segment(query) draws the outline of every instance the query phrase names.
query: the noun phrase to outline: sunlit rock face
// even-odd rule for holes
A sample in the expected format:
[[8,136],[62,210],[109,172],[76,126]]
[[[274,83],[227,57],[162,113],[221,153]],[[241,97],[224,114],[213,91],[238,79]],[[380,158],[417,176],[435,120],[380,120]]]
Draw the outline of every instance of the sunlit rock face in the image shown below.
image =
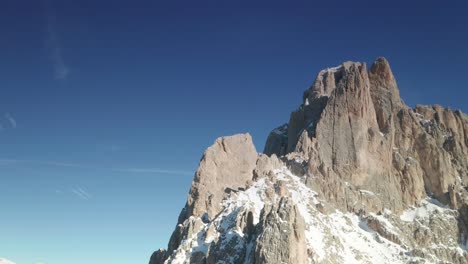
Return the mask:
[[235,189],[245,186],[247,182],[252,180],[253,176],[253,172],[257,159],[257,152],[249,134],[240,134],[232,136],[223,137],[216,140],[215,143],[206,150],[200,162],[199,167],[195,175],[190,191],[186,207],[180,217],[180,222],[191,216],[202,217],[208,221],[213,219],[221,209],[220,202],[221,202],[226,189]]
[[301,105],[291,113],[288,123],[275,128],[268,137],[263,154],[257,154],[249,134],[241,134],[217,139],[205,152],[195,175],[186,205],[182,211],[167,250],[158,250],[152,255],[150,263],[302,263],[468,263],[468,157],[468,117],[464,113],[437,106],[417,106],[413,109],[407,106],[400,97],[396,80],[386,59],[380,57],[368,69],[365,63],[349,62],[320,71],[311,87],[304,92]]

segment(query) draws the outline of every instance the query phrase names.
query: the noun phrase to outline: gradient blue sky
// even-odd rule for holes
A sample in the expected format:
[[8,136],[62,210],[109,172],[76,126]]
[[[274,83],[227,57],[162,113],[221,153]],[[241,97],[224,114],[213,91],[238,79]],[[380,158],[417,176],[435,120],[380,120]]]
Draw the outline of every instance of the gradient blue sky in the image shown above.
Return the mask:
[[313,81],[317,71],[347,60],[371,62],[379,56],[387,57],[397,78],[403,99],[410,105],[437,103],[467,112],[468,8],[463,2],[420,1],[420,3],[390,1],[384,6],[373,3],[314,1],[292,3],[221,1],[169,1],[115,1],[77,0],[46,1],[3,0],[0,5],[0,85],[0,255],[22,264],[44,263],[49,264],[127,264],[146,263],[152,251],[160,247],[165,247],[187,195],[194,171],[203,152],[217,137],[242,132],[251,132],[259,152],[270,130],[288,120],[289,113],[300,104],[303,92]]

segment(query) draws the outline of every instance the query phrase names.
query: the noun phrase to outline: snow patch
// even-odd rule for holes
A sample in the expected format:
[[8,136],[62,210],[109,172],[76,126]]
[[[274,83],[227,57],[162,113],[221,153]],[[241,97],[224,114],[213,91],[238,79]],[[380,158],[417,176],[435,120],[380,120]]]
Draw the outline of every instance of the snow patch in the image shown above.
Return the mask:
[[340,70],[340,69],[344,66],[340,65],[339,66],[328,68],[320,71],[319,74],[320,75],[322,75],[327,72],[330,73],[334,73]]
[[400,246],[382,238],[383,243],[378,242],[375,237],[379,235],[368,227],[365,221],[360,220],[358,216],[350,213],[344,213],[337,211],[330,215],[330,223],[333,227],[333,234],[341,243],[343,247],[340,254],[344,263],[399,263],[403,262],[404,255],[399,254],[405,251]]
[[[293,202],[297,207],[306,224],[305,234],[308,251],[313,253],[308,263],[327,261],[334,263],[407,263],[418,258],[411,255],[405,247],[394,243],[382,237],[368,226],[365,218],[361,218],[355,214],[336,210],[328,214],[323,213],[317,209],[319,205],[327,206],[312,189],[305,185],[306,176],[300,177],[295,175],[285,167],[273,171],[276,179],[284,182]],[[252,263],[251,256],[255,248],[255,240],[245,240],[245,234],[237,226],[237,222],[243,213],[252,212],[254,225],[258,224],[260,220],[260,215],[266,203],[276,203],[280,197],[275,195],[270,202],[266,194],[272,187],[269,178],[261,178],[246,189],[233,192],[222,202],[223,210],[211,223],[201,225],[200,230],[196,230],[193,236],[185,240],[170,259],[169,263],[189,263],[191,254],[195,252],[202,252],[206,254],[211,243],[216,242],[223,248],[229,246],[236,252],[245,252],[245,263]],[[402,221],[411,222],[419,219],[428,218],[435,212],[448,213],[447,210],[454,211],[434,199],[426,198],[420,206],[407,209],[399,216]],[[390,220],[391,210],[383,209],[383,215],[370,213],[369,215],[378,220],[387,231],[396,234],[400,234],[399,230]],[[468,243],[466,241],[456,250],[461,251],[466,250]],[[358,190],[365,195],[375,195],[372,191],[365,190]],[[233,253],[232,259],[228,259],[226,263],[238,261]],[[349,183],[344,183],[349,187]]]
[[253,186],[244,191],[235,193],[235,194],[230,196],[228,200],[222,203],[228,210],[223,215],[227,214],[231,212],[237,208],[243,208],[248,210],[251,209],[253,210],[253,215],[254,219],[253,223],[256,225],[259,221],[260,214],[264,206],[263,198],[264,192],[265,194],[266,186],[265,179],[261,179],[256,182]]
[[422,120],[424,117],[422,114],[416,112],[412,109],[411,109],[415,114],[416,117]]
[[[398,263],[405,262],[403,259],[408,257],[403,254],[406,251],[398,245],[383,238],[383,243],[377,241],[374,237],[379,235],[368,227],[366,222],[361,220],[357,215],[349,213],[343,213],[338,210],[328,215],[323,214],[314,207],[321,202],[318,198],[317,194],[305,185],[302,178],[294,175],[284,167],[282,170],[275,171],[278,178],[288,182],[288,188],[291,193],[293,201],[297,206],[306,223],[306,231],[305,231],[308,248],[314,252],[314,259],[308,261],[319,262],[333,257],[338,258],[335,262],[344,263],[361,263],[365,262],[374,263]],[[381,219],[390,231],[395,231],[396,229],[387,219]],[[362,189],[366,193],[373,193]],[[384,216],[375,216],[380,219]]]
[[[378,214],[371,213],[370,215],[375,218],[385,227],[386,231],[396,234],[398,234],[398,229],[389,221],[385,215],[376,215]],[[386,214],[387,216],[391,214]],[[385,212],[386,208],[384,211]]]
[[284,125],[277,128],[272,131],[274,133],[278,135],[284,136],[287,132],[288,125],[286,124],[284,124]]
[[317,260],[323,260],[326,256],[323,232],[320,229],[321,223],[315,218],[310,209],[310,203],[317,204],[321,202],[316,198],[317,194],[310,189],[302,182],[301,178],[294,175],[285,167],[280,170],[276,170],[275,173],[278,178],[289,183],[287,185],[291,194],[293,202],[296,204],[298,209],[306,224],[307,229],[305,231],[308,248],[312,248],[317,256]]
[[427,219],[433,214],[437,212],[438,213],[444,213],[447,211],[452,211],[445,205],[441,204],[438,200],[428,197],[427,198],[423,200],[420,206],[416,207],[412,207],[404,211],[400,216],[400,220],[407,222],[412,222],[416,219]]
[[432,120],[424,119],[422,120],[420,120],[420,124],[426,129],[427,129],[433,124]]
[[367,190],[364,190],[362,189],[358,191],[362,194],[364,194],[370,196],[375,196],[375,193],[371,191]]

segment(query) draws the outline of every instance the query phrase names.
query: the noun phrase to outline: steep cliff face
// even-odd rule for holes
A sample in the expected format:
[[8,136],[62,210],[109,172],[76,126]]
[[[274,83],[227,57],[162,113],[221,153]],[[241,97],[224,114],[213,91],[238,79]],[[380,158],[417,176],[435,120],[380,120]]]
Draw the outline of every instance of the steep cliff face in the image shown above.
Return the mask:
[[186,206],[181,214],[179,218],[179,224],[190,216],[201,217],[206,221],[210,221],[220,210],[220,203],[226,190],[239,188],[245,186],[248,180],[252,180],[257,157],[257,153],[250,134],[244,134],[235,136],[219,138],[213,145],[206,150],[202,158],[192,184]]
[[396,81],[388,62],[383,58],[378,58],[368,71],[364,63],[346,62],[339,66],[321,71],[312,86],[304,92],[302,104],[291,115],[289,122],[273,130],[268,137],[264,154],[257,154],[249,134],[242,134],[218,139],[204,154],[194,178],[187,202],[166,250],[159,250],[153,254],[150,263],[392,263],[402,263],[422,261],[460,263],[468,262],[468,124],[468,118],[465,114],[438,106],[418,106],[411,110],[400,97]]
[[[321,71],[312,87],[305,92],[303,104],[291,114],[287,132],[281,135],[288,140],[285,152],[269,147],[280,144],[271,135],[264,150],[266,154],[286,155],[290,153],[298,153],[308,161],[310,175],[321,175],[322,178],[310,181],[310,185],[322,187],[324,194],[330,199],[336,199],[337,204],[356,211],[362,208],[348,208],[345,182],[357,187],[381,193],[379,200],[383,203],[373,211],[383,210],[382,206],[398,211],[418,202],[429,193],[441,201],[450,205],[454,208],[458,207],[459,195],[450,203],[449,188],[453,188],[455,193],[463,192],[467,179],[467,136],[466,131],[467,119],[465,114],[440,107],[421,106],[411,109],[401,100],[395,79],[388,63],[384,58],[379,58],[367,73],[365,64],[348,62],[344,63],[340,66]],[[335,179],[334,186],[330,186],[330,178]],[[270,134],[279,134],[275,131]],[[334,190],[330,195],[329,190]]]

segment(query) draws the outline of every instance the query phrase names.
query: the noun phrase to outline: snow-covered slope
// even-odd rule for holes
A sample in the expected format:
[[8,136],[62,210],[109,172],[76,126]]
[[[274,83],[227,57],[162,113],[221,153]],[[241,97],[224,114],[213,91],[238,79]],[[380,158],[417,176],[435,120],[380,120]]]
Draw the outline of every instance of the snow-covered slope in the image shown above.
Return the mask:
[[[410,242],[406,242],[404,234],[408,224],[415,224],[430,230],[430,226],[425,226],[424,221],[436,220],[449,222],[454,219],[454,211],[436,204],[433,199],[428,198],[418,207],[410,208],[400,215],[393,215],[391,211],[386,210],[385,214],[373,214],[360,216],[335,210],[328,213],[323,213],[316,209],[325,203],[318,198],[316,193],[304,184],[305,178],[293,175],[285,166],[274,171],[274,177],[277,181],[284,182],[284,186],[304,219],[309,263],[406,263],[415,262],[423,259],[413,253]],[[255,238],[246,233],[239,221],[246,212],[253,212],[253,225],[258,225],[261,220],[262,211],[280,200],[280,196],[275,193],[272,197],[268,192],[276,184],[265,177],[252,184],[249,188],[231,193],[223,202],[224,209],[211,223],[204,223],[199,219],[192,217],[182,225],[192,226],[192,234],[181,242],[180,247],[168,258],[167,263],[190,263],[191,258],[195,253],[207,256],[215,243],[217,248],[223,249],[227,257],[223,263],[253,263],[252,258],[254,251]],[[455,241],[449,245],[444,246],[460,257],[467,256],[466,249],[460,246]],[[439,259],[429,253],[433,250],[442,246],[435,242],[428,245],[426,263],[439,263]],[[400,238],[397,244],[384,234],[381,230]],[[369,219],[380,224],[379,230],[368,225]],[[243,261],[238,257],[243,256]]]

